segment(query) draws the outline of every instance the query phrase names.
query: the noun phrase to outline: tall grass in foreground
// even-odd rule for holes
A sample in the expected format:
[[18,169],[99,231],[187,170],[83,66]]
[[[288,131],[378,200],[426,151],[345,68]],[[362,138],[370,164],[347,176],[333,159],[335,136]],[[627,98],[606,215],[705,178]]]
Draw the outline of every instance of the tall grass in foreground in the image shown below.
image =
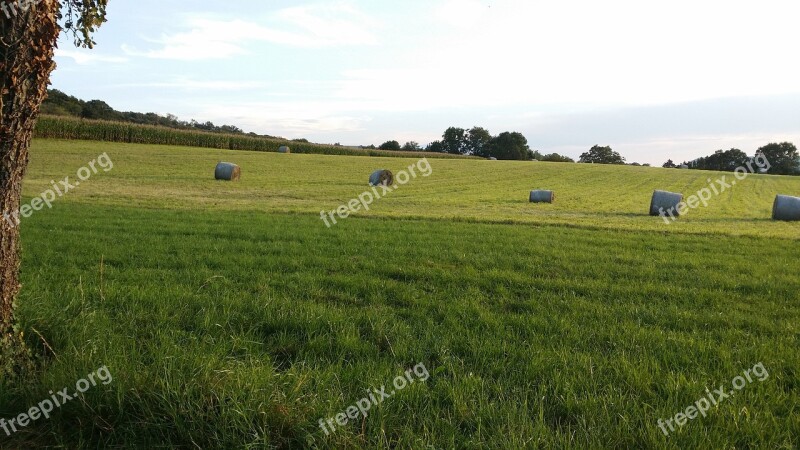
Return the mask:
[[465,158],[458,155],[424,152],[389,151],[316,144],[235,134],[227,134],[190,130],[183,130],[164,127],[118,122],[82,119],[69,117],[44,115],[39,119],[35,132],[37,138],[97,141],[196,147],[232,150],[247,150],[265,152],[277,152],[280,146],[289,145],[293,153],[360,156],[451,158]]
[[[0,387],[0,418],[17,414],[104,364],[115,378],[11,438],[0,436],[0,447],[125,448],[509,448],[756,448],[793,449],[798,442],[800,282],[794,270],[800,250],[793,240],[587,230],[550,226],[520,226],[354,218],[328,230],[313,216],[250,212],[229,213],[97,206],[66,202],[32,217],[23,227],[24,257],[20,316],[30,342],[49,357],[41,371],[21,384]],[[339,412],[421,361],[430,371],[430,379],[403,390],[360,419],[326,437],[316,421]],[[658,428],[657,419],[673,417],[706,393],[761,361],[770,374],[666,438]]]

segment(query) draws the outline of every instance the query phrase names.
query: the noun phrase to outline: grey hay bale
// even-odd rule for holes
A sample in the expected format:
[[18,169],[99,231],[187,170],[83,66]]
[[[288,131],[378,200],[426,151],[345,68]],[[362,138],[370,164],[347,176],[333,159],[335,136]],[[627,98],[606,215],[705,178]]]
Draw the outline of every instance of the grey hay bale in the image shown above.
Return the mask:
[[492,161],[497,161],[497,158],[495,157],[489,157],[488,159]]
[[215,171],[215,180],[238,181],[241,175],[241,170],[239,166],[235,164],[225,162],[221,162],[217,164]]
[[530,192],[529,202],[534,203],[553,203],[555,199],[554,191],[548,190],[534,190]]
[[663,208],[665,214],[671,213],[676,216],[680,215],[678,210],[678,206],[683,200],[683,194],[665,191],[655,190],[652,197],[649,214],[652,216],[660,216]]
[[800,197],[795,197],[783,195],[777,195],[774,202],[773,207],[772,220],[788,221],[800,221]]
[[391,171],[387,170],[377,170],[371,174],[369,181],[370,186],[380,186],[378,185],[391,186],[394,182],[394,177]]
[[278,150],[279,153],[291,153],[291,149],[287,146],[280,146]]

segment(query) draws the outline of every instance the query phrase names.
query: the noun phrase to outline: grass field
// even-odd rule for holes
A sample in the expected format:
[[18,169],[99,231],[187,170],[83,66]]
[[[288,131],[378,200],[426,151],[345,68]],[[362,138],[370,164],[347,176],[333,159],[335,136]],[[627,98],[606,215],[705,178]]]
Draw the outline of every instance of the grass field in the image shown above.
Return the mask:
[[[0,418],[11,418],[105,364],[114,382],[98,386],[8,438],[0,429],[0,449],[41,446],[143,448],[797,448],[800,443],[800,286],[800,223],[774,223],[768,218],[775,193],[800,195],[800,178],[754,175],[672,225],[646,215],[653,188],[694,193],[723,174],[650,168],[462,160],[430,160],[432,175],[415,179],[330,229],[318,217],[364,192],[369,172],[380,167],[401,171],[416,160],[238,152],[185,148],[36,140],[24,192],[27,200],[106,151],[115,164],[112,171],[98,174],[22,223],[24,256],[19,314],[29,342],[47,357],[40,372],[17,384],[0,386]],[[370,388],[380,388],[422,362],[429,374],[327,437],[317,424],[356,404]],[[768,373],[665,437],[658,419],[670,419],[718,387],[727,385],[760,362]],[[241,164],[244,178],[238,183],[214,182],[213,167],[221,159]],[[555,205],[529,205],[526,194],[533,188],[550,188],[558,191]]]

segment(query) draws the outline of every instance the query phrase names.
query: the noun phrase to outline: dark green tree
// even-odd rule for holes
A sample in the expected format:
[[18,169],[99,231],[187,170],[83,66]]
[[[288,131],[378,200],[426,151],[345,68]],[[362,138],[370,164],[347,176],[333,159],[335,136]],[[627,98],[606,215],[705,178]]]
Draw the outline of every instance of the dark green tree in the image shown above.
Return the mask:
[[465,146],[465,154],[483,157],[488,157],[488,146],[491,141],[492,137],[489,131],[484,128],[475,126],[466,133]]
[[763,154],[765,158],[769,161],[770,167],[768,173],[773,174],[778,174],[787,175],[798,174],[798,151],[795,145],[789,142],[771,143],[758,149],[756,154]]
[[401,150],[401,146],[398,141],[394,140],[389,141],[385,142],[378,147],[378,149],[383,150]]
[[542,157],[541,161],[548,162],[567,162],[572,163],[576,162],[572,158],[555,153],[551,153]]
[[408,141],[410,142],[406,142],[402,147],[402,150],[409,151],[417,151],[422,150],[420,146],[417,142],[413,141]]
[[440,141],[435,141],[428,144],[428,145],[425,149],[425,151],[429,152],[438,153],[446,153],[446,149],[444,144]]
[[610,146],[603,146],[595,145],[588,152],[581,154],[579,162],[584,163],[607,164],[625,164],[625,159],[619,153],[612,150]]
[[488,156],[496,158],[500,160],[527,160],[530,156],[530,149],[528,145],[527,140],[521,133],[515,132],[504,132],[491,139],[488,145]]
[[444,132],[442,142],[444,146],[446,153],[455,154],[466,154],[467,145],[466,142],[466,132],[463,128],[451,127]]

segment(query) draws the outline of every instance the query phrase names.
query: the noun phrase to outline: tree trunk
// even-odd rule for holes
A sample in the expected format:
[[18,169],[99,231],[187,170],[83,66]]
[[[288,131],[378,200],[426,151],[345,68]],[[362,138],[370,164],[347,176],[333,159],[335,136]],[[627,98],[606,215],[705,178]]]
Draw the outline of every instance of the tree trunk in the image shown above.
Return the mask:
[[[17,295],[21,287],[19,281],[20,249],[18,217],[22,182],[28,162],[28,151],[40,106],[46,95],[50,74],[54,68],[53,54],[60,29],[57,22],[60,5],[57,0],[40,0],[31,2],[21,1],[1,1],[4,7],[0,12],[0,376],[7,374],[19,357],[27,354],[22,341],[22,333],[16,330],[14,313]],[[22,9],[24,4],[28,5],[27,11]]]

